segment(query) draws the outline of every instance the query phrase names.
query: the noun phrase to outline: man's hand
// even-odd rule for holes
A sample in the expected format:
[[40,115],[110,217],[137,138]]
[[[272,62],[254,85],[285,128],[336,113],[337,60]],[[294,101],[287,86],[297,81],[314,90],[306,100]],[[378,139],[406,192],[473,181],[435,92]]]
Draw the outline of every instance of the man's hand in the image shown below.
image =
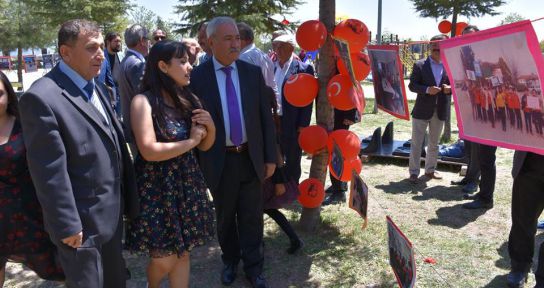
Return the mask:
[[265,179],[266,179],[272,176],[274,173],[276,166],[276,164],[272,163],[265,163],[264,172],[265,170]]
[[442,84],[443,93],[446,94],[451,94],[451,86],[446,84]]
[[430,86],[428,90],[428,94],[433,95],[433,96],[440,92],[441,92],[442,89],[440,87],[434,86]]
[[77,234],[70,236],[61,240],[63,243],[73,248],[79,248],[82,244],[82,240],[83,236],[82,231]]

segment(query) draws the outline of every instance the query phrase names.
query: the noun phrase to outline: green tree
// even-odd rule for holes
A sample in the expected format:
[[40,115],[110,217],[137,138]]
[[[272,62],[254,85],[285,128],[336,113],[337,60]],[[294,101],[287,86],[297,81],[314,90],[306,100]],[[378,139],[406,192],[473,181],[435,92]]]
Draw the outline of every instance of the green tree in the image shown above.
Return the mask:
[[[325,128],[326,130],[331,131],[333,127],[333,109],[328,100],[326,89],[328,82],[336,74],[336,62],[334,57],[333,42],[331,37],[327,35],[327,40],[320,50],[318,66],[318,72],[319,92],[316,105],[316,120],[317,124]],[[335,0],[319,0],[319,19],[326,27],[330,35],[335,26]],[[319,179],[324,184],[327,176],[327,167],[328,157],[327,153],[321,153],[313,156],[310,169],[309,177]],[[320,207],[316,208],[304,208],[301,214],[300,223],[300,228],[308,232],[314,231],[319,223],[320,217]]]
[[[179,0],[180,4],[175,6],[175,12],[179,14],[181,18],[181,23],[176,23],[177,29],[176,31],[184,35],[195,35],[200,24],[216,16],[230,16],[236,20],[245,22],[253,28],[257,34],[266,33],[271,33],[272,31],[285,28],[281,21],[271,17],[274,15],[279,15],[283,16],[292,14],[291,10],[305,2],[298,0],[274,0],[258,1],[216,0]],[[293,29],[295,23],[291,23],[290,29]]]
[[507,24],[521,21],[527,19],[517,13],[513,12],[514,13],[509,13],[502,21],[501,19],[500,25],[504,25]]
[[129,19],[130,24],[138,24],[144,27],[149,31],[151,32],[154,28],[156,23],[156,20],[157,16],[153,11],[149,10],[142,6],[136,6],[132,8],[134,9],[129,10],[130,21]]
[[540,44],[540,48],[543,54],[544,54],[544,40],[543,40],[538,44]]
[[[458,16],[461,15],[469,17],[478,17],[486,15],[490,15],[494,16],[500,14],[495,9],[506,3],[504,0],[449,0],[445,1],[427,0],[410,0],[414,5],[415,10],[419,13],[421,17],[438,19],[439,18],[447,18],[452,17],[451,23],[452,23],[451,37],[456,36],[456,25]],[[447,142],[451,140],[451,123],[449,115],[446,119],[444,130],[442,137],[442,141]]]

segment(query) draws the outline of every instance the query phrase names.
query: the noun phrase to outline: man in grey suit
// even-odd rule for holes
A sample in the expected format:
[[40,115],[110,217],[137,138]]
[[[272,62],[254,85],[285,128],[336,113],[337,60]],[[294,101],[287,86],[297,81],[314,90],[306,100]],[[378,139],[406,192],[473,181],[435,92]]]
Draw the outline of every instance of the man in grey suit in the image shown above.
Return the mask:
[[25,140],[29,168],[43,212],[45,226],[58,250],[61,264],[66,275],[66,286],[71,287],[125,287],[125,265],[122,255],[122,219],[123,209],[129,218],[136,217],[139,208],[133,169],[121,127],[108,103],[109,97],[103,84],[93,81],[99,73],[104,56],[102,35],[96,23],[84,20],[70,20],[61,25],[58,35],[59,54],[63,60],[47,74],[33,84],[20,100],[21,123],[25,134]]
[[199,65],[191,74],[191,89],[200,98],[216,124],[216,141],[208,151],[199,151],[200,166],[212,194],[216,210],[218,235],[218,239],[223,253],[222,258],[224,265],[221,277],[223,284],[230,285],[235,280],[238,262],[243,259],[246,276],[253,287],[268,287],[262,274],[264,258],[262,245],[263,233],[263,208],[262,181],[274,173],[276,160],[276,150],[275,131],[268,94],[270,90],[266,85],[259,67],[237,60],[240,52],[240,38],[236,23],[230,17],[217,17],[210,21],[207,27],[208,42],[213,53],[213,58]]
[[[514,160],[512,174],[514,181],[512,191],[512,226],[510,232],[508,246],[509,255],[511,260],[511,272],[507,275],[507,280],[509,287],[522,287],[526,281],[528,272],[532,265],[534,251],[536,227],[538,219],[544,208],[544,164],[544,156],[528,152],[516,151],[514,155]],[[536,282],[536,287],[544,288],[544,246],[542,243],[539,249],[538,266],[535,272]]]
[[147,29],[138,24],[134,24],[126,29],[124,33],[125,41],[128,48],[121,63],[121,72],[117,80],[119,84],[119,89],[121,100],[121,111],[125,134],[129,143],[133,143],[130,120],[130,106],[132,98],[140,92],[139,87],[141,79],[144,73],[145,65],[145,58],[148,54],[150,46],[150,42]]

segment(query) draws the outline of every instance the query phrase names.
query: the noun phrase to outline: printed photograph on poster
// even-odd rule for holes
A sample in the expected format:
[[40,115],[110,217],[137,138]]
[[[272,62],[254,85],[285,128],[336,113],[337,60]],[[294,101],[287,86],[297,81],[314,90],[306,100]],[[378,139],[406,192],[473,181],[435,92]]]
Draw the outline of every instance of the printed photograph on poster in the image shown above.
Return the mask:
[[43,54],[42,57],[43,64],[45,69],[52,69],[54,67],[54,63],[53,54]]
[[340,178],[343,172],[344,163],[344,159],[342,153],[342,152],[338,144],[333,139],[333,146],[330,158],[330,167],[329,167],[336,176],[337,174]]
[[388,243],[390,260],[390,264],[396,277],[399,287],[406,288],[414,287],[416,279],[416,270],[413,247],[411,243],[395,224],[389,216],[386,216],[388,236]]
[[10,70],[11,68],[11,60],[9,56],[0,56],[0,70]]
[[362,228],[366,228],[368,223],[367,218],[368,196],[368,187],[357,172],[354,169],[352,172],[352,176],[350,184],[350,191],[349,200],[348,204],[350,208],[354,210],[363,218],[364,222]]
[[378,107],[382,110],[398,118],[402,119],[409,120],[410,116],[402,71],[402,64],[399,55],[399,47],[395,45],[370,45],[367,47],[369,56],[371,60],[372,74],[375,97]]
[[446,40],[440,44],[443,61],[452,85],[460,137],[483,144],[544,154],[544,140],[543,97],[541,78],[544,73],[544,62],[536,35],[530,21],[526,20]]
[[35,72],[38,70],[35,56],[33,55],[23,55],[24,66],[25,68],[25,73],[34,72]]
[[336,47],[341,58],[348,72],[351,83],[354,85],[354,91],[357,93],[353,93],[353,102],[359,113],[363,113],[366,105],[364,97],[364,93],[362,88],[360,84],[356,79],[348,43],[341,39],[333,38],[335,46]]

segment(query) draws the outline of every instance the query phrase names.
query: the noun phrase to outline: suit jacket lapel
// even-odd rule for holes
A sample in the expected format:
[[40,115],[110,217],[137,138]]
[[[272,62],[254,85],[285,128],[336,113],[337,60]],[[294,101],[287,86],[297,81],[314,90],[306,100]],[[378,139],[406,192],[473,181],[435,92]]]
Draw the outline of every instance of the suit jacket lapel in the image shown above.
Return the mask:
[[430,79],[434,85],[435,86],[439,86],[439,83],[436,83],[436,82],[431,66],[430,58],[426,58],[428,59],[424,62],[423,69],[423,75],[428,75],[425,77],[430,77]]
[[63,73],[60,70],[57,65],[52,71],[52,76],[56,79],[52,79],[63,89],[62,95],[70,101],[86,118],[90,119],[90,121],[95,123],[113,143],[115,143],[113,139],[111,139],[110,135],[107,131],[108,128],[104,125],[102,117],[96,109],[93,109],[92,104],[85,100],[86,97],[80,89]]
[[211,90],[208,97],[206,97],[206,104],[210,107],[203,107],[208,110],[217,111],[217,114],[222,123],[224,123],[222,110],[221,99],[219,91],[217,79],[215,71],[213,64],[213,61],[207,61],[202,65],[208,65],[204,68],[208,69],[208,72],[204,75],[210,75],[211,78],[208,83],[214,83],[209,86]]
[[247,76],[248,72],[245,66],[238,61],[237,62],[238,75],[240,90],[240,95],[242,110],[244,117],[244,119],[248,119],[247,111],[248,110],[243,107],[251,107],[249,103],[247,103],[251,100],[249,95],[248,86],[246,82],[248,78]]

